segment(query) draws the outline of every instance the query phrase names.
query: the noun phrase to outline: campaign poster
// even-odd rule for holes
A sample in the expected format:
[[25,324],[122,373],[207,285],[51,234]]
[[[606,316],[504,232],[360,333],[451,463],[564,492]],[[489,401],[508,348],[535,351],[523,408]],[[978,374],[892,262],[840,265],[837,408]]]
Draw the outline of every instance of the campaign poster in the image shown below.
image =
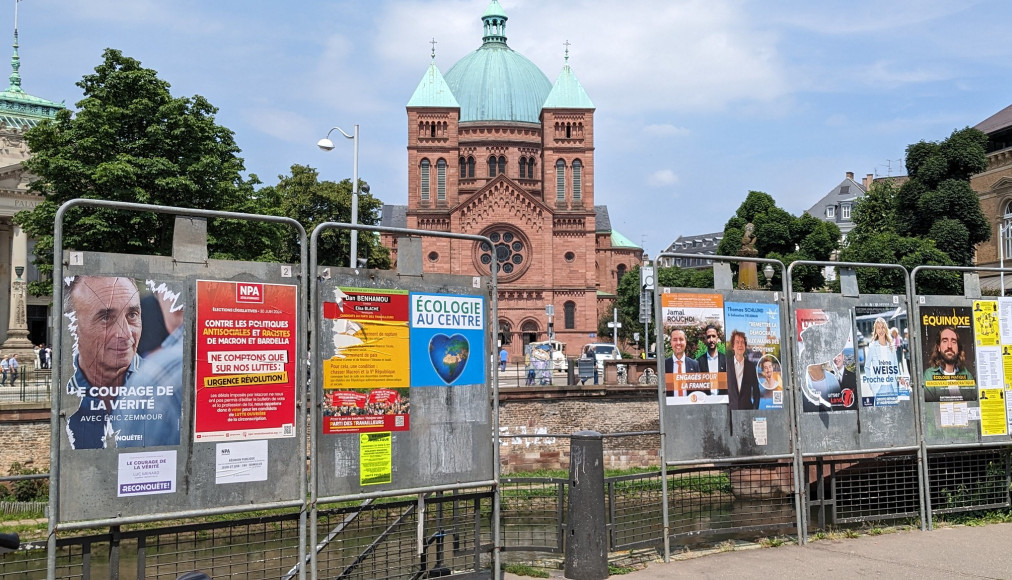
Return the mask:
[[727,331],[726,349],[729,354],[726,371],[729,405],[732,410],[757,409],[782,409],[784,404],[783,371],[781,360],[781,329],[779,304],[728,302],[723,306]]
[[920,311],[924,395],[926,402],[976,401],[978,396],[975,378],[971,370],[975,365],[975,351],[972,325],[973,315],[971,307],[922,307]]
[[295,437],[296,397],[297,286],[248,282],[197,280],[196,291],[195,438],[199,441],[227,441]]
[[172,493],[176,492],[176,475],[177,459],[176,450],[133,453],[122,453],[118,455],[117,484],[117,497],[126,497]]
[[[727,386],[723,298],[720,294],[664,293],[661,297],[663,325],[671,349],[665,360],[666,405],[728,404],[728,390]],[[717,366],[711,370],[708,360],[714,358]],[[716,337],[707,343],[707,332]]]
[[68,341],[63,350],[72,354],[72,368],[62,406],[68,412],[64,435],[71,449],[101,449],[135,447],[175,446],[180,444],[184,312],[183,283],[179,281],[105,276],[80,275],[64,278],[65,313]]
[[993,300],[975,300],[973,304],[973,321],[975,341],[976,346],[990,346],[992,347],[999,346],[1000,342],[998,307],[997,301]]
[[853,345],[851,313],[819,309],[796,309],[796,318],[798,359],[796,363],[804,412],[832,412],[856,410],[856,377],[852,370],[840,369],[834,361],[846,360],[848,354],[853,357],[853,352],[847,353],[848,344]]
[[410,429],[410,375],[409,292],[404,290],[370,289],[346,287],[336,287],[332,301],[323,302],[324,335],[320,340],[331,341],[334,354],[323,361],[323,381],[324,395],[322,399],[323,434],[359,433],[381,431],[405,431]]
[[860,350],[857,362],[859,368],[861,404],[865,407],[897,406],[901,401],[909,401],[911,393],[909,371],[905,365],[900,346],[892,335],[893,327],[889,326],[896,312],[895,308],[862,306],[854,308],[859,328],[865,329],[861,335],[863,341],[858,346]]
[[486,362],[484,356],[486,347],[485,302],[482,296],[457,295],[413,292],[409,295],[410,305],[410,369],[411,385],[415,387],[452,386],[486,383]]

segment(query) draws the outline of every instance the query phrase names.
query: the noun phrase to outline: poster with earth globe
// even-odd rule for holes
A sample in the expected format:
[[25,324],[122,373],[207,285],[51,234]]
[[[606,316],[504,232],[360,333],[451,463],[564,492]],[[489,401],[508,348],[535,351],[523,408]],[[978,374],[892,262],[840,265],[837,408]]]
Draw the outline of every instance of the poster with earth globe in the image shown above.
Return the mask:
[[476,296],[422,293],[410,293],[410,363],[411,385],[417,387],[481,384],[486,383],[485,353],[486,345],[484,297]]

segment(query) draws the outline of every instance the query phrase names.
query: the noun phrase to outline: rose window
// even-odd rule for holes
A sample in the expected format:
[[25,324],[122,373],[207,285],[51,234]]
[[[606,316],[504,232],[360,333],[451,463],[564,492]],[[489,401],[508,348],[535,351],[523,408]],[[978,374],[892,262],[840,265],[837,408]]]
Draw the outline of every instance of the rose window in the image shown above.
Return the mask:
[[476,248],[476,258],[482,270],[489,271],[494,263],[500,280],[505,280],[517,278],[524,272],[529,265],[530,248],[526,239],[517,231],[504,227],[498,227],[484,233],[491,241],[491,245],[487,242],[480,242]]

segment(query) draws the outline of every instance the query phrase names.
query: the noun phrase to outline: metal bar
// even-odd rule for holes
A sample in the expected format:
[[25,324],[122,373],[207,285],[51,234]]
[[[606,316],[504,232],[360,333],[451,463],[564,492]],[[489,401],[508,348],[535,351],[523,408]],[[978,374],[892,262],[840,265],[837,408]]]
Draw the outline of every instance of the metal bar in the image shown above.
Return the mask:
[[348,578],[351,573],[386,539],[396,528],[400,526],[404,519],[416,510],[417,505],[411,505],[392,523],[360,553],[353,562],[346,567],[342,573],[337,576],[337,580]]
[[885,454],[912,451],[918,450],[920,446],[914,445],[896,447],[847,450],[842,450],[819,452],[805,453],[803,457],[828,457],[842,455],[862,455]]
[[690,460],[667,461],[664,465],[671,466],[694,465],[732,465],[743,462],[772,461],[784,459],[794,459],[794,454],[780,454],[776,455],[756,456],[744,456],[732,458],[705,458]]
[[351,495],[318,497],[316,503],[321,504],[368,499],[414,495],[420,493],[424,493],[457,489],[488,486],[492,487],[496,485],[496,481],[491,480],[467,482],[426,487],[384,491]]
[[96,527],[113,526],[141,523],[170,519],[182,519],[197,518],[210,515],[220,515],[250,511],[280,509],[302,506],[305,502],[297,500],[289,500],[289,501],[222,507],[147,514],[140,516],[133,516],[117,518],[110,518],[58,524],[54,530],[65,531],[96,528]]

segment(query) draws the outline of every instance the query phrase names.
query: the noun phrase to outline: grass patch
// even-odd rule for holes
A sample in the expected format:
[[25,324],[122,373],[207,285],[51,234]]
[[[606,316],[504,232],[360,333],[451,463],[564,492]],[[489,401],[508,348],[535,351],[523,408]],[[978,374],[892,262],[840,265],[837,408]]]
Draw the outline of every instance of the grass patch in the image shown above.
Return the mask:
[[792,542],[786,538],[777,536],[772,538],[768,537],[762,537],[757,540],[758,544],[764,548],[773,548],[781,546]]
[[620,566],[616,566],[609,563],[608,567],[609,569],[609,575],[622,575],[631,573],[637,570],[636,568],[626,567]]
[[503,568],[505,571],[515,575],[539,578],[549,578],[550,576],[547,571],[524,564],[511,563],[513,564],[504,564]]

